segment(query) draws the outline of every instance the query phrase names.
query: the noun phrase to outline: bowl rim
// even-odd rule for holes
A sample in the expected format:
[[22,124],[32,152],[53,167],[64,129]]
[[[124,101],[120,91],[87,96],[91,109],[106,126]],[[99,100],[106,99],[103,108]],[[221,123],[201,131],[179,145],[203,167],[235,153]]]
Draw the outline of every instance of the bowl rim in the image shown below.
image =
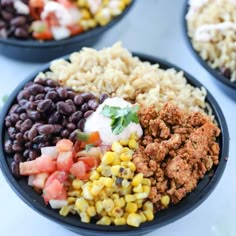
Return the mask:
[[206,61],[202,59],[198,52],[194,49],[190,36],[188,34],[188,28],[187,24],[186,15],[188,11],[189,7],[188,0],[186,0],[183,11],[182,16],[183,32],[185,40],[186,41],[189,48],[190,48],[191,52],[193,52],[194,56],[201,65],[215,78],[219,81],[228,86],[231,88],[236,90],[236,82],[231,82],[230,79],[226,78],[219,70],[215,69],[212,68]]
[[12,46],[27,48],[32,48],[36,47],[41,48],[60,47],[65,46],[69,44],[82,43],[88,40],[90,40],[103,33],[112,27],[122,19],[130,10],[134,5],[136,1],[137,0],[132,0],[131,2],[125,9],[121,14],[113,18],[107,25],[103,26],[98,26],[94,28],[87,31],[82,32],[82,33],[65,39],[59,40],[42,41],[31,39],[23,40],[15,38],[0,38],[0,44],[4,44]]
[[[142,224],[139,228],[135,228],[127,226],[107,226],[93,227],[93,224],[80,223],[74,224],[66,217],[61,217],[56,211],[56,213],[51,209],[44,207],[40,204],[35,204],[35,200],[30,197],[21,187],[18,182],[13,176],[9,167],[3,151],[4,129],[4,119],[11,105],[19,91],[24,85],[27,82],[34,79],[37,74],[42,71],[48,70],[50,64],[48,64],[30,75],[16,87],[9,97],[3,108],[0,118],[0,131],[1,139],[0,144],[3,148],[0,148],[0,166],[4,176],[11,187],[24,202],[38,213],[51,220],[62,225],[67,228],[75,231],[79,229],[79,233],[87,235],[108,235],[112,234],[137,235],[144,234],[168,224],[177,220],[188,214],[200,205],[209,196],[216,186],[222,175],[226,166],[229,150],[229,133],[225,118],[217,102],[207,89],[207,93],[206,102],[209,102],[211,106],[221,130],[221,150],[220,161],[213,176],[209,177],[209,181],[206,186],[195,194],[191,199],[186,197],[181,202],[174,206],[172,211],[159,218],[157,213],[153,221]],[[133,55],[138,57],[143,61],[148,61],[151,63],[158,63],[162,69],[174,68],[178,71],[183,71],[184,75],[187,80],[187,82],[196,87],[203,87],[203,85],[189,74],[177,66],[166,61],[155,57],[140,53],[133,53]],[[189,196],[191,196],[191,192]]]

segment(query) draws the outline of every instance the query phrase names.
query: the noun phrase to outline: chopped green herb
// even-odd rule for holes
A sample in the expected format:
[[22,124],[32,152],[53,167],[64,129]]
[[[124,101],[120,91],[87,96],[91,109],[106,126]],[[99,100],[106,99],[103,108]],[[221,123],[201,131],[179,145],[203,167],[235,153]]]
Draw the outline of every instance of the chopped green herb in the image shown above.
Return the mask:
[[128,106],[123,108],[112,106],[106,105],[103,107],[102,114],[105,116],[111,118],[111,124],[112,132],[117,135],[121,133],[131,122],[138,123],[139,123],[139,119],[137,113],[138,109],[139,111],[139,106],[129,107]]
[[78,140],[86,142],[89,138],[89,135],[83,132],[78,131],[77,134],[77,138]]
[[92,147],[96,147],[95,146],[94,144],[87,144],[85,147],[85,150],[88,152]]

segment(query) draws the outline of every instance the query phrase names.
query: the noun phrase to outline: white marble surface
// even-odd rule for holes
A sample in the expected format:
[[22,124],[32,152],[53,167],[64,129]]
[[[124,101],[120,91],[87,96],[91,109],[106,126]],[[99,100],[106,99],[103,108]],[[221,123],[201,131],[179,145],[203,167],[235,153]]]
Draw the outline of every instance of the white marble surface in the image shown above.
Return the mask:
[[[220,84],[208,73],[200,66],[188,49],[182,33],[182,12],[185,0],[138,0],[138,2],[127,17],[106,34],[96,47],[100,48],[106,46],[110,45],[120,39],[125,46],[132,50],[147,53],[167,60],[178,65],[195,76],[208,88],[220,105],[226,118],[229,128],[231,140],[231,147],[227,167],[223,176],[220,182],[214,191],[207,200],[191,213],[179,220],[171,224],[156,230],[148,235],[169,236],[173,236],[177,235],[186,236],[236,236],[236,206],[235,202],[236,190],[235,186],[236,172],[236,159],[233,151],[236,140],[236,127],[234,119],[236,114],[236,93],[230,89]],[[11,189],[0,171],[0,207],[1,211],[0,222],[0,236],[26,236],[30,235],[39,236],[49,236],[54,235],[61,236],[68,235],[75,236],[75,234],[39,215],[22,202]],[[8,94],[29,74],[42,65],[40,64],[26,63],[12,60],[0,55],[0,96]]]

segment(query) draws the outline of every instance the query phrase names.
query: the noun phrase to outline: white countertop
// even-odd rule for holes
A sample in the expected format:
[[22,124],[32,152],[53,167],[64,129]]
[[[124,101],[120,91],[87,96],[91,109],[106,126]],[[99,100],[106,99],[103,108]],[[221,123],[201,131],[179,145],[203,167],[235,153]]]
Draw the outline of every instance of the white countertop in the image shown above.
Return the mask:
[[[233,149],[236,142],[236,125],[235,121],[236,109],[236,92],[231,89],[226,87],[218,82],[205,70],[200,65],[189,50],[184,40],[182,32],[182,12],[185,0],[138,0],[138,2],[125,19],[108,32],[96,46],[98,48],[109,46],[118,40],[122,41],[124,46],[134,51],[138,51],[160,57],[181,67],[193,75],[206,86],[218,102],[222,109],[227,121],[229,129],[231,141],[231,145],[228,163],[224,175],[214,191],[207,200],[191,213],[177,221],[161,228],[147,235],[150,236],[173,236],[177,235],[186,236],[236,236],[236,206],[235,202],[236,190],[235,186],[236,172],[236,160],[234,157]],[[6,182],[0,170],[0,207],[1,211],[0,224],[0,236],[26,236],[30,235],[39,236],[49,236],[54,235],[61,236],[68,235],[75,236],[77,235],[43,217],[35,212],[19,199]],[[27,75],[39,68],[42,64],[25,63],[6,58],[0,55],[0,97],[11,92]]]

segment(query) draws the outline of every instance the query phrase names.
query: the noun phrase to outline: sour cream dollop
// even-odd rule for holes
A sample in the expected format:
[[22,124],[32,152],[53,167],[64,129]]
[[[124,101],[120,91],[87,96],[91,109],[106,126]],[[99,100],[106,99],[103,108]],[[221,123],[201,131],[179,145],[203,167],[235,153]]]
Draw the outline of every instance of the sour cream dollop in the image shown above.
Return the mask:
[[123,108],[129,106],[127,107],[132,107],[132,104],[128,102],[121,98],[115,97],[113,98],[107,98],[97,109],[92,115],[88,117],[85,124],[84,131],[87,133],[95,131],[98,131],[103,144],[107,145],[111,145],[114,142],[120,140],[129,139],[132,133],[136,133],[139,138],[143,135],[143,132],[140,124],[135,123],[131,122],[120,134],[116,135],[113,133],[110,125],[111,123],[111,119],[103,115],[102,112],[104,105],[106,105]]

